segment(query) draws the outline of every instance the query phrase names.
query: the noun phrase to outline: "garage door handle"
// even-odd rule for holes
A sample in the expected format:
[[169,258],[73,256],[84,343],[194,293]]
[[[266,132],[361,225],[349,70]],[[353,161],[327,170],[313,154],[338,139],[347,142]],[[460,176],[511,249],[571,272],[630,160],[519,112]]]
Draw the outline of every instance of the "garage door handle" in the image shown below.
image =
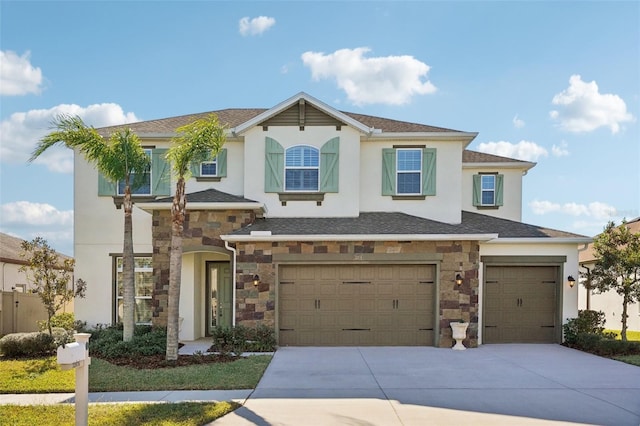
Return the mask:
[[539,326],[542,328],[555,328],[555,325],[542,325],[544,326]]
[[343,284],[371,284],[371,281],[343,281]]
[[368,328],[343,328],[342,331],[369,331],[372,329]]
[[417,329],[420,331],[433,331],[433,328],[419,328],[421,329]]
[[497,326],[494,326],[486,325],[483,327],[488,328],[497,328]]

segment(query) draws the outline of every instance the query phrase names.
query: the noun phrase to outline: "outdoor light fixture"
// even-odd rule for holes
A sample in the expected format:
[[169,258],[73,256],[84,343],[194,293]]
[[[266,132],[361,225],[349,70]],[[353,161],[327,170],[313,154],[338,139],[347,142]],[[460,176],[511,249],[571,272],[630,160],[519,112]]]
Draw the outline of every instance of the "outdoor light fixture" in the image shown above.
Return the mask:
[[458,273],[455,278],[455,281],[458,286],[461,286],[463,282],[463,278],[460,273]]
[[574,277],[570,275],[567,279],[570,287],[573,288],[576,282],[575,278]]
[[259,282],[260,284],[260,279],[258,275],[257,274],[253,276],[253,284],[254,286],[258,286]]

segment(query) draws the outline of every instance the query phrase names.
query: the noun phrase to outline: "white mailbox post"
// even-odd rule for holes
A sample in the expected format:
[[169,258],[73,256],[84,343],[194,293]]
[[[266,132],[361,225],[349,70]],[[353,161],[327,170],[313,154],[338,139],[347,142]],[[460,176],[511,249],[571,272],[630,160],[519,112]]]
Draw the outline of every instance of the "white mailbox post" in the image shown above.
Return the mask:
[[61,369],[66,370],[74,368],[76,373],[75,402],[75,422],[76,426],[87,426],[88,422],[88,383],[90,359],[87,346],[91,334],[87,333],[77,333],[73,335],[77,341],[57,348],[57,362],[61,365]]

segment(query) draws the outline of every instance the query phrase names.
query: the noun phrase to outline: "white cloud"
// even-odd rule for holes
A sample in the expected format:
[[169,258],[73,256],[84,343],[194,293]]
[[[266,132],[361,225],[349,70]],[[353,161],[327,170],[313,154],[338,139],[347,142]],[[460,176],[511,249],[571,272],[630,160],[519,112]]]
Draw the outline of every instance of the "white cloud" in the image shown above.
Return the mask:
[[43,79],[41,69],[31,65],[30,60],[30,53],[28,51],[21,56],[12,51],[0,51],[0,95],[14,96],[18,95],[37,94],[41,93],[41,86]]
[[73,210],[61,211],[48,204],[25,201],[19,201],[0,205],[0,212],[2,232],[27,240],[31,240],[38,236],[45,238],[53,248],[62,253],[69,255],[73,254]]
[[537,161],[538,158],[548,156],[547,150],[533,142],[523,140],[516,144],[504,141],[481,143],[478,146],[478,151],[491,154],[527,161]]
[[563,140],[559,146],[554,144],[552,147],[552,153],[555,157],[559,157],[568,156],[569,154],[568,148],[568,144],[564,141]]
[[260,35],[266,31],[274,25],[275,25],[276,21],[273,17],[261,16],[252,19],[248,17],[244,17],[240,19],[239,24],[239,31],[242,36],[253,35]]
[[525,126],[525,124],[524,120],[520,119],[517,114],[516,114],[512,120],[513,124],[515,128],[521,128]]
[[533,213],[537,215],[543,215],[551,213],[561,213],[572,216],[593,218],[599,220],[608,220],[617,217],[617,212],[615,208],[605,203],[599,202],[592,202],[588,204],[581,204],[572,202],[561,204],[548,201],[532,200],[529,205]]
[[304,65],[311,69],[313,79],[317,81],[323,79],[335,79],[339,88],[345,91],[349,100],[357,105],[373,104],[377,103],[395,105],[407,104],[414,95],[423,95],[433,93],[438,89],[428,80],[424,80],[430,69],[428,65],[409,55],[365,58],[364,54],[371,49],[362,47],[354,49],[342,49],[326,55],[320,52],[306,51],[301,57]]
[[623,99],[614,94],[600,94],[598,86],[595,81],[588,83],[581,80],[581,75],[572,75],[569,80],[569,87],[553,97],[552,104],[562,107],[558,110],[553,110],[549,113],[551,118],[558,121],[561,128],[570,132],[589,132],[601,127],[608,127],[615,135],[620,129],[621,123],[634,121],[633,115],[627,111],[627,107]]
[[[125,113],[119,105],[111,103],[95,104],[84,107],[72,104],[62,104],[49,109],[33,110],[15,113],[0,123],[0,163],[25,163],[41,138],[50,131],[51,122],[58,114],[78,115],[89,125],[100,127],[139,121],[134,113]],[[51,171],[63,173],[71,173],[73,169],[73,155],[71,151],[63,147],[55,147],[48,150],[33,162],[37,164],[43,164]]]

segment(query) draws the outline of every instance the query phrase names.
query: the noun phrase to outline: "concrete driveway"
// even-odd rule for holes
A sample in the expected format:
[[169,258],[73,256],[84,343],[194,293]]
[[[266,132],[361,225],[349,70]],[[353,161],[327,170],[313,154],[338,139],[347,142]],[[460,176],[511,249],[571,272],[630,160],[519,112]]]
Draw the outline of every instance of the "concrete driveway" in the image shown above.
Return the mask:
[[640,425],[640,368],[555,345],[486,345],[464,351],[426,347],[391,347],[279,348],[256,389],[241,408],[217,421],[216,425],[420,425],[433,424],[456,425],[497,425],[561,424],[574,423],[608,425]]

